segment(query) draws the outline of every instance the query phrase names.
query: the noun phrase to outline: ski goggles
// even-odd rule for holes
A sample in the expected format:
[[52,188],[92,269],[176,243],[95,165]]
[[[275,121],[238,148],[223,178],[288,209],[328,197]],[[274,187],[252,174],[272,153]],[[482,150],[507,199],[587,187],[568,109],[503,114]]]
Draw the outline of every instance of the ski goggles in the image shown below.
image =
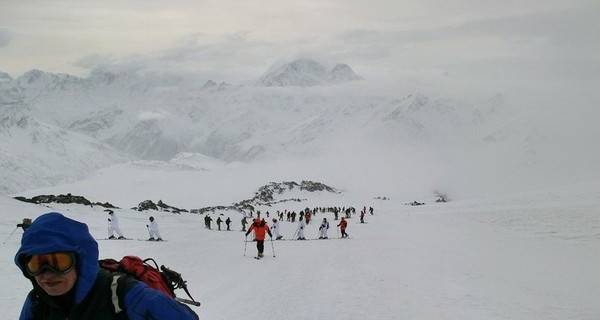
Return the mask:
[[26,270],[29,275],[33,276],[37,276],[42,273],[46,270],[50,270],[56,273],[63,274],[67,273],[73,269],[75,265],[75,257],[73,253],[65,252],[57,252],[55,253],[51,253],[39,255],[31,255],[28,259],[26,265]]

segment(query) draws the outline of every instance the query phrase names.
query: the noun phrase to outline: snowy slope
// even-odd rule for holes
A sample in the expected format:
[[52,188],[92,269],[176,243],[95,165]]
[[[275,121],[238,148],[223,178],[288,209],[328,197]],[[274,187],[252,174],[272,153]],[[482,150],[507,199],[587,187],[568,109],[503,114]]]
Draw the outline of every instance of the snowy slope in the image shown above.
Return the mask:
[[[134,241],[99,241],[101,257],[117,257],[127,254],[150,256],[182,273],[194,297],[203,303],[197,311],[202,319],[262,318],[267,319],[523,319],[594,319],[600,312],[597,297],[600,293],[599,262],[600,219],[599,180],[528,193],[436,204],[425,195],[416,199],[426,202],[426,206],[412,207],[403,204],[415,200],[389,190],[391,200],[376,200],[369,195],[351,189],[339,194],[323,193],[310,195],[303,203],[283,203],[260,211],[299,210],[305,207],[333,205],[373,206],[376,214],[367,216],[367,224],[359,224],[357,217],[350,219],[348,232],[353,239],[339,240],[333,223],[329,240],[266,242],[266,258],[260,261],[251,258],[256,252],[252,242],[244,246],[238,213],[226,212],[233,219],[233,232],[221,232],[205,229],[200,215],[118,210],[122,230],[131,238],[147,237],[145,225],[150,214],[155,217],[167,242],[153,243]],[[71,205],[36,206],[0,196],[0,224],[6,241],[2,244],[0,269],[7,275],[0,283],[0,300],[7,319],[16,319],[21,304],[30,286],[11,262],[18,245],[21,230],[8,237],[22,217],[35,217],[44,212],[57,210],[71,217],[87,223],[95,237],[106,237],[106,215],[102,209]],[[162,198],[179,199],[181,190],[187,190],[188,202],[171,200],[181,204],[220,202],[250,194],[266,181],[250,174],[227,170],[240,179],[224,191],[196,190],[195,176],[172,179],[173,171],[160,169],[151,175],[131,179],[124,175],[120,182],[97,177],[88,184],[95,187],[94,200],[113,201],[112,187],[130,191],[114,202],[137,202],[138,190],[162,181]],[[205,176],[204,183],[219,187],[221,178],[231,179],[224,173],[213,177]],[[295,225],[283,221],[282,234],[289,239],[295,231]],[[310,223],[306,235],[313,239],[317,234],[317,224]],[[316,221],[324,217],[334,223],[331,214],[317,214]]]

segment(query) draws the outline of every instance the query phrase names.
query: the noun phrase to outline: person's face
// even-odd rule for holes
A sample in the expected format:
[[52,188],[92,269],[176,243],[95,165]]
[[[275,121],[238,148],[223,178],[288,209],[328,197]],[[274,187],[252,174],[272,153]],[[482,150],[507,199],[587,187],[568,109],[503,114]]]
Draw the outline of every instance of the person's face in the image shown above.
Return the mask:
[[77,274],[75,268],[66,273],[58,273],[48,270],[34,277],[37,283],[45,292],[51,296],[58,296],[63,295],[70,291],[74,286],[76,282],[77,278]]

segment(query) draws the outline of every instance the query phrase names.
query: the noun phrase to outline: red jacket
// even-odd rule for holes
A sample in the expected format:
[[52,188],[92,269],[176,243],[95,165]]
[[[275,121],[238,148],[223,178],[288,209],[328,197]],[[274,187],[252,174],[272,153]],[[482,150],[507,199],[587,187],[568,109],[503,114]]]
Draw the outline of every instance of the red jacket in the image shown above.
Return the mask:
[[251,224],[251,225],[246,233],[246,235],[253,231],[255,232],[255,239],[261,241],[265,239],[266,232],[267,233],[272,237],[269,226],[263,220],[259,223],[255,222]]
[[338,227],[339,225],[341,230],[345,230],[347,225],[347,221],[345,220],[341,220],[339,224],[338,223]]

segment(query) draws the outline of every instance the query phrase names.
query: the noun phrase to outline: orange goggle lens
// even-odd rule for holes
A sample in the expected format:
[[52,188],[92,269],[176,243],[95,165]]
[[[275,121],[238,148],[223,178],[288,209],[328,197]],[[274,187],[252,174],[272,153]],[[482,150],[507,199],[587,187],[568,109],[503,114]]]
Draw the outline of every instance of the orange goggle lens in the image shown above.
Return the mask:
[[57,273],[66,273],[72,270],[74,266],[75,259],[72,253],[57,252],[59,253],[52,253],[40,255],[31,255],[26,265],[27,272],[32,276],[36,276],[43,272],[46,268],[50,270]]

